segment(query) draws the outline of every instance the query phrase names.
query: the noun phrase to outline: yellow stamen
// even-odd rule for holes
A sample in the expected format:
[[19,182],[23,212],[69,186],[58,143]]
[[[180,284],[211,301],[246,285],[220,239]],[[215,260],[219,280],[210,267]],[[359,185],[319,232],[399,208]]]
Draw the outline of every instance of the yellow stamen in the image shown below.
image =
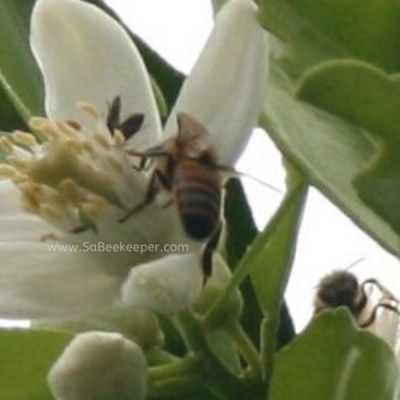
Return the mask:
[[12,136],[13,140],[19,144],[20,144],[30,149],[32,149],[38,146],[39,144],[35,137],[30,133],[29,133],[22,131],[15,131]]
[[114,138],[115,146],[118,148],[122,148],[126,145],[126,141],[125,137],[121,131],[119,130],[115,130],[114,133]]
[[100,118],[100,114],[96,107],[91,104],[84,102],[78,102],[77,106],[85,112],[91,116],[95,119],[99,119]]
[[96,134],[94,138],[98,144],[106,150],[109,150],[111,146],[110,147],[110,143],[104,135],[100,134]]
[[121,161],[113,156],[109,155],[111,156],[107,156],[107,161],[116,172],[118,172],[122,173],[123,171],[123,165]]
[[12,141],[9,137],[5,136],[2,136],[0,139],[0,147],[3,152],[8,153],[8,154],[13,152],[14,146],[14,145]]

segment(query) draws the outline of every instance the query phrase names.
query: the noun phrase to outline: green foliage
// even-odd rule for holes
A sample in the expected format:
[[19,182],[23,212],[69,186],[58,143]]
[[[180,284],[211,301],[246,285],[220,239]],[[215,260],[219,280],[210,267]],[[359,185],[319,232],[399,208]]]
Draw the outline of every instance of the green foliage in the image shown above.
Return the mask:
[[46,331],[22,330],[0,330],[0,352],[1,356],[0,371],[0,398],[10,400],[19,400],[23,399],[36,400],[51,400],[52,398],[46,383],[46,377],[51,366],[55,360],[62,352],[67,343],[71,340],[72,336],[64,332]]
[[[335,2],[329,1],[317,4],[312,1],[305,1],[303,8],[296,2],[287,2],[263,1],[261,17],[266,26],[281,35],[285,41],[273,46],[272,68],[263,115],[263,125],[283,152],[307,177],[312,184],[316,186],[359,225],[391,252],[397,254],[399,237],[390,227],[396,225],[378,210],[388,206],[372,207],[378,200],[369,198],[364,182],[360,188],[353,183],[362,176],[367,177],[365,170],[376,156],[376,144],[363,128],[380,125],[386,127],[376,135],[393,135],[396,118],[387,118],[394,115],[396,89],[392,82],[377,66],[393,69],[398,67],[389,49],[394,39],[387,39],[384,45],[378,46],[381,37],[391,37],[396,30],[394,22],[386,24],[381,19],[381,8],[391,15],[398,15],[398,10],[391,1],[379,3],[371,0],[363,3],[363,12],[368,18],[354,18],[354,24],[345,29],[344,25],[347,20],[336,8],[345,9],[354,17],[355,9],[361,9],[357,2]],[[375,15],[374,28],[365,33],[365,24]],[[319,107],[349,119],[340,118],[322,111]],[[299,100],[311,101],[316,108],[311,107]],[[354,44],[361,38],[363,45],[359,47]],[[385,101],[389,96],[391,101],[388,107]],[[374,91],[365,96],[370,88]]]
[[392,142],[398,142],[400,147],[400,133],[398,128],[400,124],[400,81],[398,75],[388,75],[383,71],[369,64],[353,60],[339,60],[323,64],[305,74],[298,90],[298,97],[356,124],[364,128],[379,139],[383,139]]
[[396,0],[328,0],[324,1],[314,0],[261,0],[261,20],[265,27],[283,40],[285,45],[285,54],[281,60],[284,67],[294,76],[298,76],[312,66],[330,59],[353,58],[363,60],[389,71],[400,71],[400,58],[397,39],[400,35],[400,9]]
[[261,350],[261,358],[266,374],[270,374],[272,370],[273,357],[271,356],[276,348],[277,335],[280,321],[284,293],[291,270],[297,239],[298,229],[300,225],[304,203],[307,191],[306,186],[302,182],[291,191],[263,234],[258,237],[249,252],[242,260],[251,265],[251,279],[261,308],[264,316],[260,346]]
[[355,399],[372,400],[393,400],[396,388],[398,369],[392,352],[386,344],[370,333],[361,331],[356,327],[352,318],[346,310],[338,310],[334,312],[325,312],[313,320],[309,327],[288,346],[280,351],[276,356],[275,369],[271,384],[269,400],[351,400]]
[[41,88],[41,81],[38,69],[31,53],[28,42],[30,14],[33,2],[24,0],[1,0],[0,5],[0,52],[1,56],[0,73],[0,81],[2,88],[0,91],[0,122],[2,125],[2,129],[10,129],[21,126],[21,118],[26,121],[33,115],[43,114],[43,94]]
[[400,235],[400,214],[398,210],[400,166],[398,154],[400,149],[400,136],[398,127],[400,126],[400,84],[398,75],[388,75],[383,71],[364,63],[352,60],[329,62],[306,74],[299,89],[299,97],[326,110],[362,127],[370,133],[371,137],[376,143],[376,151],[363,170],[354,179],[355,186],[361,199],[393,228]]

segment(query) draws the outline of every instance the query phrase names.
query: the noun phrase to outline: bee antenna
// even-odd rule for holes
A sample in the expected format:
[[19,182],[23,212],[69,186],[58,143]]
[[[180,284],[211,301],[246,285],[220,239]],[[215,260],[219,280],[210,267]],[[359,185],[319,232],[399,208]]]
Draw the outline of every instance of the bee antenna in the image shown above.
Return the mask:
[[365,261],[365,257],[364,256],[357,259],[348,265],[344,270],[347,271],[351,270],[353,267]]
[[284,191],[262,180],[244,172],[238,171],[234,168],[227,166],[219,164],[213,164],[209,166],[211,167],[221,171],[230,174],[231,176],[242,177],[250,179],[280,194],[282,194]]
[[256,177],[243,172],[237,171],[235,171],[235,175],[236,174],[239,176],[247,178],[252,180],[280,194],[284,193],[283,192],[283,190],[264,181]]
[[[361,257],[352,262],[345,268],[342,270],[346,272],[353,268],[355,266],[364,261],[365,261],[365,256]],[[316,289],[321,285],[319,283],[311,288]]]

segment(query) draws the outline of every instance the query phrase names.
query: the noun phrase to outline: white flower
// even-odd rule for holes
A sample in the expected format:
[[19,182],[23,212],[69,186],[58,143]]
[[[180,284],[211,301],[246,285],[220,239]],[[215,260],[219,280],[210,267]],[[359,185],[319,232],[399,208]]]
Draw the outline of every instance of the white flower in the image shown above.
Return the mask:
[[148,367],[147,362],[140,348],[134,343],[126,339],[121,335],[116,333],[94,332],[93,331],[77,335],[54,364],[48,375],[48,382],[54,397],[58,400],[86,400],[90,399],[105,400],[119,399],[124,400],[141,400],[146,398]]
[[[202,244],[189,239],[184,233],[174,206],[165,208],[155,202],[122,223],[118,220],[142,201],[148,186],[149,175],[135,170],[126,152],[126,146],[145,150],[176,134],[176,116],[178,112],[186,112],[201,122],[209,131],[221,164],[232,165],[243,148],[254,125],[262,99],[267,71],[267,51],[264,33],[256,21],[256,7],[251,0],[231,0],[218,16],[215,28],[190,77],[186,80],[163,133],[150,85],[150,80],[140,55],[124,30],[112,19],[93,5],[77,0],[37,0],[33,10],[31,26],[31,46],[42,72],[45,86],[47,119],[37,118],[32,121],[32,128],[46,137],[45,144],[38,143],[30,134],[18,132],[2,140],[2,147],[8,154],[9,164],[0,167],[0,173],[10,179],[0,184],[1,208],[0,213],[0,243],[2,254],[0,265],[0,318],[57,318],[88,313],[117,305],[121,302],[121,290],[129,302],[157,310],[173,312],[187,305],[195,299],[201,289],[202,278],[199,251]],[[120,122],[135,114],[143,114],[144,121],[140,131],[128,138],[119,132],[108,129],[106,119],[109,106],[118,96],[121,100]],[[158,251],[144,253],[129,251],[86,251],[90,245],[117,245],[121,244],[159,245]],[[190,254],[165,255],[164,244],[189,244]],[[70,244],[77,246],[78,251],[49,251],[49,245]],[[78,101],[86,104],[77,109]]]

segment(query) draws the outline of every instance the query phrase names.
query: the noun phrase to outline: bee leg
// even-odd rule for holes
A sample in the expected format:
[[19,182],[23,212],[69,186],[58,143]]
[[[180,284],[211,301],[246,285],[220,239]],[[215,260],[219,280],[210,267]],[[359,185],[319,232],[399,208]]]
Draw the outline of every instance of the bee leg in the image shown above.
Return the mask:
[[373,309],[370,315],[367,320],[360,324],[358,325],[362,328],[366,328],[373,324],[376,318],[377,314],[379,308],[384,308],[392,311],[400,315],[400,311],[399,308],[393,305],[385,303],[378,303]]
[[213,255],[218,245],[221,234],[222,228],[222,224],[220,223],[215,231],[211,237],[206,244],[202,255],[202,259],[203,281],[203,287],[206,283],[207,279],[211,276],[212,272],[213,262]]
[[125,216],[118,220],[121,223],[123,223],[133,215],[140,211],[152,203],[156,197],[159,192],[160,187],[165,187],[165,183],[167,179],[159,170],[155,170],[150,179],[146,193],[143,202],[139,204],[128,212]]
[[377,280],[373,278],[369,278],[363,282],[361,286],[364,291],[365,291],[365,287],[367,284],[371,284],[376,286],[380,291],[385,298],[391,300],[398,302],[398,299],[385,287]]
[[134,165],[132,165],[133,169],[138,172],[140,172],[144,170],[146,170],[149,168],[146,168],[146,164],[148,161],[148,157],[144,155],[143,155],[140,161],[138,166]]

